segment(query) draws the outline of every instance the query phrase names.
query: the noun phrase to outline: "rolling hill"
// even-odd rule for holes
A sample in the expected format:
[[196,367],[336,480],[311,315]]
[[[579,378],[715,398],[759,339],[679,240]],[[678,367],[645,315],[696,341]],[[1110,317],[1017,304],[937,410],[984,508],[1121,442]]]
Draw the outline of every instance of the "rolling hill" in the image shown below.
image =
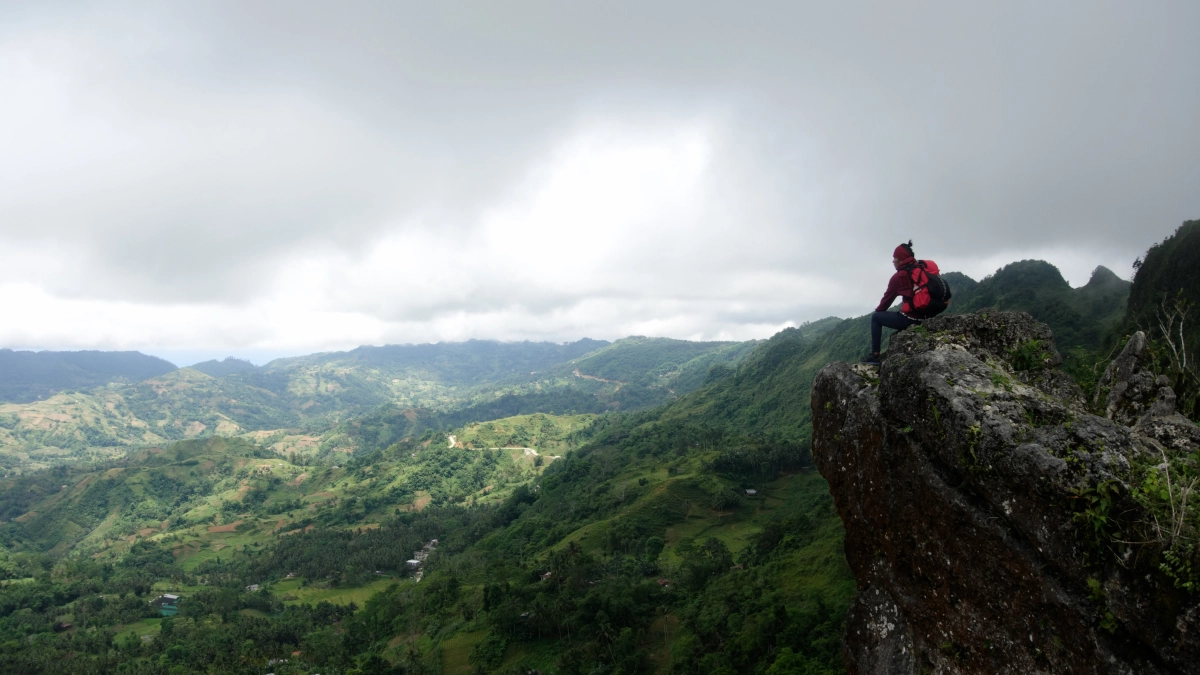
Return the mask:
[[[576,410],[582,412],[644,408],[660,404],[699,386],[713,363],[736,363],[754,343],[711,343],[639,338],[614,344],[589,339],[567,344],[475,342],[373,347],[278,360],[258,368],[236,359],[198,364],[198,368],[173,369],[134,383],[60,394],[40,401],[0,404],[0,466],[6,471],[29,471],[59,463],[91,460],[119,454],[119,449],[192,438],[245,436],[274,445],[290,437],[301,442],[284,444],[293,450],[328,452],[356,449],[361,443],[344,423],[359,417],[384,420],[400,437],[429,428],[448,428],[476,421],[533,412]],[[627,360],[653,372],[629,383],[594,373],[622,367]]]

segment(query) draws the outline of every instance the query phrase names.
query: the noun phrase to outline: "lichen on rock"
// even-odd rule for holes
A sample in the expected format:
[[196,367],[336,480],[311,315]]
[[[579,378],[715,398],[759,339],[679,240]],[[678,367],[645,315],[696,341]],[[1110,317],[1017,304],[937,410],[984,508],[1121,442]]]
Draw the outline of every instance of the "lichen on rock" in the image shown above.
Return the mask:
[[1024,313],[990,312],[938,318],[895,336],[879,370],[835,362],[821,370],[813,384],[813,453],[846,526],[846,553],[860,590],[847,622],[844,652],[851,673],[1200,673],[1200,595],[1189,582],[1187,536],[1196,526],[1180,503],[1183,487],[1166,481],[1199,475],[1200,429],[1166,405],[1172,395],[1152,377],[1153,397],[1145,395],[1146,370],[1134,355],[1110,370],[1109,391],[1123,391],[1110,416],[1091,414],[1080,389],[1056,367],[1060,361],[1049,329]]

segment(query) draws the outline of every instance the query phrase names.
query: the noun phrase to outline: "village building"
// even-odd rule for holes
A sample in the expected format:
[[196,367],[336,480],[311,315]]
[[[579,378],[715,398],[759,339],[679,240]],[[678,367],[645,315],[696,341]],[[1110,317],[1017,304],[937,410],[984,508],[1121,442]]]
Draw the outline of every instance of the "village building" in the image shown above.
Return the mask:
[[160,615],[164,617],[175,616],[178,612],[178,603],[180,596],[173,594],[163,594],[153,600],[152,604],[158,608]]
[[424,545],[421,550],[415,551],[412,559],[406,560],[406,565],[408,569],[416,571],[415,579],[418,583],[423,575],[423,571],[422,567],[431,552],[435,550],[438,543],[438,539],[433,539]]

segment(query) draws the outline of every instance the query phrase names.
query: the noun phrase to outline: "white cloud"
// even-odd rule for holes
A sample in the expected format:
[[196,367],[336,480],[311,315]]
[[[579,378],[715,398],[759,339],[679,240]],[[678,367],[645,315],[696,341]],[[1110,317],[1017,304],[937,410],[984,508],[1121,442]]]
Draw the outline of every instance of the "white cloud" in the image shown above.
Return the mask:
[[1047,258],[1076,286],[1100,263],[1127,277],[1131,260],[1199,209],[1200,129],[1185,112],[1200,108],[1200,47],[1186,32],[1198,14],[1192,4],[1137,12],[1102,2],[1086,14],[1016,4],[986,11],[954,6],[861,11],[785,3],[738,9],[690,4],[686,23],[672,2],[563,9],[554,2],[446,10],[423,3],[341,8],[293,3],[286,14],[247,4],[7,8],[0,25],[0,291],[7,307],[0,345],[274,353],[467,338],[556,339],[652,334],[703,339],[765,337],[783,326],[832,314],[855,315],[873,308],[890,272],[890,251],[901,239],[915,238],[919,254],[978,278],[1017,258]]

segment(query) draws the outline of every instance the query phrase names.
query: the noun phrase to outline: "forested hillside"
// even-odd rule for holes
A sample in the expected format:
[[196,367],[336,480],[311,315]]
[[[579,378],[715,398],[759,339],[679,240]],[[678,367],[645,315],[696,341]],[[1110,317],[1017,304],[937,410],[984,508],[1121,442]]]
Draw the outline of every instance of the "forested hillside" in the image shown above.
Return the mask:
[[1097,350],[1108,333],[1124,316],[1131,285],[1103,266],[1097,267],[1086,285],[1073,289],[1052,264],[1037,260],[1025,260],[1007,265],[978,283],[959,273],[947,274],[954,294],[949,313],[966,313],[988,308],[1028,312],[1040,321],[1050,326],[1061,350]]
[[607,347],[599,349],[574,362],[582,375],[623,383],[634,383],[644,386],[662,385],[689,391],[696,388],[713,365],[735,362],[753,348],[754,341],[742,343],[734,342],[701,343],[661,338],[630,337],[618,341]]
[[1119,337],[1135,330],[1146,331],[1151,340],[1149,345],[1157,373],[1167,377],[1177,397],[1177,409],[1196,420],[1200,417],[1200,282],[1200,219],[1183,223],[1172,236],[1151,247],[1144,257],[1135,262],[1137,269],[1130,294],[1128,310],[1121,328],[1111,337],[1115,347],[1120,346]]
[[[838,549],[841,533],[822,480],[812,472],[801,422],[787,420],[806,385],[781,378],[759,387],[754,376],[723,375],[728,365],[699,390],[660,410],[595,416],[539,413],[417,435],[347,457],[346,464],[316,466],[239,441],[190,441],[149,451],[81,473],[64,468],[7,480],[4,537],[8,581],[0,629],[6,636],[40,635],[37,651],[19,647],[1,654],[5,669],[64,673],[120,661],[143,669],[216,668],[224,672],[256,672],[276,658],[275,672],[359,668],[460,672],[534,667],[562,672],[741,669],[764,671],[769,664],[812,672],[839,672],[839,623],[854,586]],[[729,421],[714,414],[729,397],[752,402],[791,431],[774,435],[750,417]],[[797,367],[799,351],[780,352],[778,346],[805,340],[794,332],[754,350],[754,369]],[[182,592],[179,617],[162,619],[148,601],[164,589]],[[404,559],[433,537],[440,542],[416,584]]]
[[[1178,297],[1191,307],[1200,302],[1200,244],[1200,219],[1183,223],[1175,233],[1150,248],[1144,257],[1139,259],[1129,299],[1128,325],[1148,328],[1158,323],[1158,316],[1165,302],[1170,305]],[[1185,325],[1185,333],[1189,341],[1189,348],[1194,352],[1200,352],[1200,311],[1190,310]]]
[[259,368],[249,361],[232,357],[228,357],[223,360],[211,360],[194,364],[189,367],[215,378],[237,373],[252,372]]

